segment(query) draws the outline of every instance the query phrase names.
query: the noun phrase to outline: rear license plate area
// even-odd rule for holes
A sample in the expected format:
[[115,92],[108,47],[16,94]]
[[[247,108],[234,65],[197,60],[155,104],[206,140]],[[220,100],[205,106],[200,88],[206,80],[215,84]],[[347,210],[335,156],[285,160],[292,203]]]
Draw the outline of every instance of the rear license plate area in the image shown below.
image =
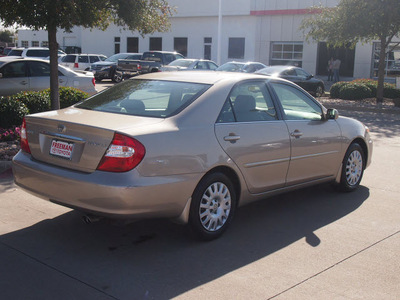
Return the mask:
[[58,157],[69,160],[71,160],[74,147],[74,143],[62,141],[57,139],[53,139],[51,143],[50,151],[50,155]]

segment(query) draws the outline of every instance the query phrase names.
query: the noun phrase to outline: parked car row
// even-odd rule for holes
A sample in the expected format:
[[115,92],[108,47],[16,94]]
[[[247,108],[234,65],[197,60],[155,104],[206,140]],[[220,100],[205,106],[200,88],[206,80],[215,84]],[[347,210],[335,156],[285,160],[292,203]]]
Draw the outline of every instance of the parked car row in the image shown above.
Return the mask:
[[[323,81],[315,78],[304,69],[292,66],[267,66],[258,62],[240,62],[232,61],[219,66],[214,62],[210,60],[184,58],[180,53],[164,51],[150,51],[142,53],[121,53],[113,55],[109,58],[100,54],[66,54],[59,49],[59,64],[75,71],[92,71],[95,81],[99,82],[105,79],[110,79],[115,82],[120,82],[126,78],[147,73],[155,72],[199,70],[211,70],[227,72],[234,72],[253,73],[283,78],[293,82],[297,84],[307,91],[315,96],[323,96],[325,88]],[[30,58],[49,59],[49,48],[31,47],[33,48],[13,48],[9,50],[7,58]],[[30,89],[37,89],[42,87],[35,87],[31,79],[30,84],[19,83],[12,87],[6,86],[0,87],[0,91],[6,88],[9,92],[17,90],[22,87]],[[11,73],[9,72],[1,76],[11,78]],[[26,77],[30,77],[30,73],[28,72]]]

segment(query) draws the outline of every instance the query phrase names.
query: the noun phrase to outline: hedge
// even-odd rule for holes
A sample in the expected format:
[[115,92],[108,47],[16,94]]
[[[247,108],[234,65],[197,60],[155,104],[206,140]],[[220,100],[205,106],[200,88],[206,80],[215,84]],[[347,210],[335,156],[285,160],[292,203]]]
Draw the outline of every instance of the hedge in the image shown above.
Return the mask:
[[[357,100],[376,97],[377,91],[377,81],[370,79],[358,79],[348,82],[338,82],[332,85],[330,92],[330,97],[348,100]],[[394,84],[384,83],[383,97],[393,99],[400,98],[400,89],[396,89]]]
[[[22,122],[23,117],[28,114],[29,114],[51,110],[50,97],[50,89],[36,92],[22,92],[13,96],[5,97],[0,97],[0,128],[10,128],[13,126],[19,126]],[[62,87],[59,89],[60,99],[60,107],[63,108],[67,107],[84,100],[89,96],[88,94],[72,87]]]

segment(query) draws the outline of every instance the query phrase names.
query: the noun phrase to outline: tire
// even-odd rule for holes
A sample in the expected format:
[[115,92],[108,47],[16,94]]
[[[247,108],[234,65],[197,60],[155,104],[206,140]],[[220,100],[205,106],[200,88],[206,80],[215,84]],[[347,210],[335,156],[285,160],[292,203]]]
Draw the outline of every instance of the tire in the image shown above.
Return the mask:
[[363,150],[358,143],[352,143],[349,147],[345,155],[344,159],[342,163],[342,168],[341,179],[339,185],[339,190],[346,192],[350,192],[355,190],[359,187],[363,174],[365,167],[365,155]]
[[120,83],[123,79],[122,73],[118,72],[115,72],[112,77],[112,81],[116,83]]
[[324,89],[322,85],[318,85],[315,92],[315,96],[318,97],[322,97],[324,94]]
[[98,83],[100,83],[102,80],[102,78],[95,77],[95,81]]
[[228,177],[221,173],[213,173],[202,179],[196,188],[192,196],[192,204],[191,202],[189,221],[190,225],[195,234],[202,240],[212,240],[221,236],[225,231],[231,222],[236,208],[236,193],[232,183]]

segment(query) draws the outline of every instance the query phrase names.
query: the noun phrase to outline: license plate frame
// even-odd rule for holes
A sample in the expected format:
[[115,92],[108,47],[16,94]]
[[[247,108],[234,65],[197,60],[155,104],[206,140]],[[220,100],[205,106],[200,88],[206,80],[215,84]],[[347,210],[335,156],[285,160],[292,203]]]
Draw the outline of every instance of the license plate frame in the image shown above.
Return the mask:
[[49,154],[56,157],[68,160],[72,159],[73,152],[75,145],[75,143],[71,142],[63,141],[59,139],[52,139],[50,147]]

